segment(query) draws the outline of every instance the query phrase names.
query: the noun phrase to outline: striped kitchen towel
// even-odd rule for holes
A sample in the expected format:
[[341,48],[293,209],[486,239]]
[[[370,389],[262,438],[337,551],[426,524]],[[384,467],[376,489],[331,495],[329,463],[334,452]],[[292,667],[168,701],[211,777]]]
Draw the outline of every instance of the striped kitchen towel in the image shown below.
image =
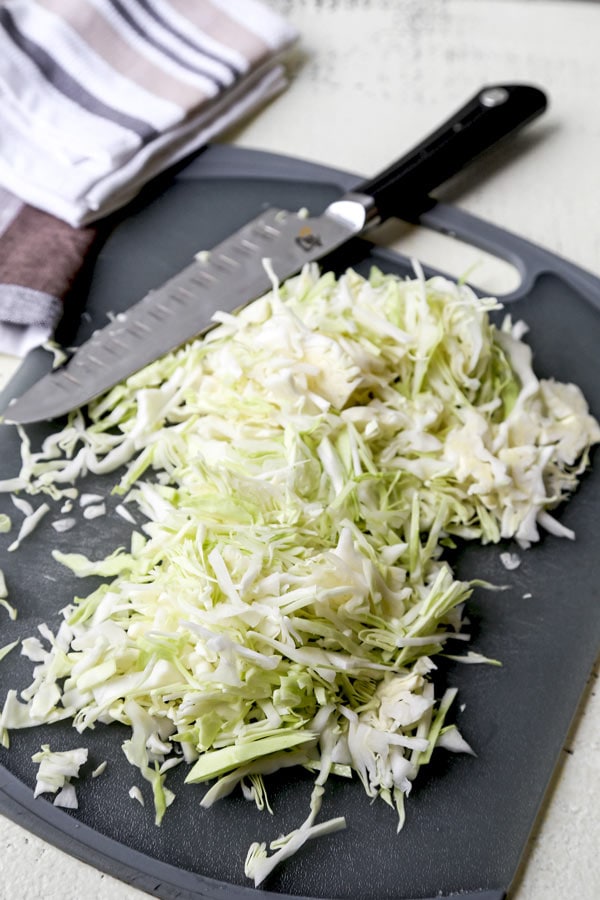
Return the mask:
[[30,204],[55,215],[74,226],[84,225],[118,208],[131,199],[150,178],[198,148],[281,90],[286,81],[278,57],[297,37],[290,24],[256,0],[9,0],[0,6],[0,184]]
[[256,0],[0,0],[0,189],[0,352],[21,352],[26,327],[29,342],[37,327],[50,333],[61,315],[62,300],[96,243],[95,223],[133,199],[147,182],[259,108],[286,85],[282,56],[298,36],[290,23]]

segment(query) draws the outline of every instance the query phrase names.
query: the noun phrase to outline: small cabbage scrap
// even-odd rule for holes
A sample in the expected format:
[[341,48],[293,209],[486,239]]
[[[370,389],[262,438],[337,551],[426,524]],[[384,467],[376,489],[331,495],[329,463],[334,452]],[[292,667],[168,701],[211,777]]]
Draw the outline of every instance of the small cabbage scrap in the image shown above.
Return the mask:
[[320,807],[324,788],[318,785],[313,789],[310,805],[310,814],[302,825],[287,835],[282,836],[271,842],[270,849],[274,851],[270,858],[267,854],[265,844],[256,842],[251,845],[248,851],[245,864],[245,873],[249,878],[253,878],[256,886],[260,885],[275,867],[298,851],[307,840],[326,834],[330,834],[347,827],[344,817],[338,817],[319,824],[313,824]]
[[81,748],[65,751],[51,751],[50,745],[42,745],[41,750],[32,757],[33,762],[39,763],[36,779],[35,798],[44,793],[56,793],[54,805],[69,808],[77,808],[78,804],[74,787],[70,779],[79,778],[79,769],[86,763],[88,756],[88,748]]
[[19,641],[14,641],[0,647],[0,661],[5,657],[18,645]]
[[17,611],[13,605],[8,600],[8,590],[3,570],[0,568],[0,606],[4,607],[7,611],[11,620],[15,620],[17,617]]
[[22,523],[16,540],[11,543],[8,548],[8,552],[13,552],[18,549],[22,541],[35,530],[41,520],[46,514],[50,508],[47,503],[42,503],[37,509],[27,513]]
[[0,720],[3,731],[68,718],[79,732],[116,721],[132,728],[123,753],[152,786],[157,824],[174,798],[165,783],[169,769],[185,760],[188,784],[212,782],[201,803],[204,809],[239,786],[245,797],[269,809],[263,777],[283,767],[303,766],[316,776],[309,817],[298,829],[267,846],[252,844],[245,871],[257,883],[309,838],[344,827],[344,819],[316,823],[327,778],[356,774],[369,797],[384,799],[404,822],[404,801],[419,770],[437,746],[472,753],[455,726],[445,724],[455,689],[436,699],[432,677],[437,653],[468,662],[489,661],[479,654],[452,655],[452,644],[468,640],[461,613],[474,585],[457,580],[442,552],[453,537],[490,543],[513,537],[523,549],[539,538],[539,528],[566,534],[551,512],[575,488],[600,431],[577,387],[535,377],[522,323],[494,325],[489,316],[500,304],[440,277],[403,279],[373,270],[368,280],[351,270],[338,279],[310,266],[234,316],[221,314],[213,331],[146,367],[79,412],[34,452],[24,436],[20,476],[0,484],[0,490],[42,494],[60,506],[85,474],[121,471],[115,491],[124,498],[117,512],[139,523],[129,550],[118,548],[104,560],[55,551],[53,556],[79,576],[100,575],[112,579],[85,597],[69,601],[56,636],[47,629],[27,649],[36,661],[33,683],[20,694],[9,692]]

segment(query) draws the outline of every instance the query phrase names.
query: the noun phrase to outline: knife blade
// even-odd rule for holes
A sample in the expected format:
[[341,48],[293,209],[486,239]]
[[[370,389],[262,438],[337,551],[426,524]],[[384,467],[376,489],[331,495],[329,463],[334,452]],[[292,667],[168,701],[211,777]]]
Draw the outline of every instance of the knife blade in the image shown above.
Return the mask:
[[123,312],[79,347],[67,362],[41,378],[19,398],[10,403],[4,415],[4,422],[21,424],[60,417],[72,409],[83,406],[146,365],[208,330],[216,311],[235,311],[270,289],[272,274],[281,282],[299,272],[305,264],[320,259],[394,214],[413,217],[430,202],[429,192],[452,177],[483,152],[542,113],[548,104],[545,92],[529,84],[510,84],[484,87],[428,137],[384,171],[338,199],[317,216],[270,208],[208,252],[199,253],[191,264]]

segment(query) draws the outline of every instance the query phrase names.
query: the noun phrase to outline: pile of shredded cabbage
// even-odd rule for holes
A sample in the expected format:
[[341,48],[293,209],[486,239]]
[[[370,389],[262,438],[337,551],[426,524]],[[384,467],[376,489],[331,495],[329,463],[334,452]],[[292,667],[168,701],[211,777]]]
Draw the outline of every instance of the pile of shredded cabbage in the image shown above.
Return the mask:
[[309,815],[296,830],[267,846],[251,845],[245,871],[257,883],[308,839],[344,826],[343,818],[316,823],[325,783],[331,774],[359,777],[367,793],[397,808],[400,828],[411,783],[436,746],[469,750],[455,727],[444,722],[455,690],[436,700],[431,679],[435,653],[455,653],[467,639],[461,611],[474,585],[458,581],[441,551],[456,538],[492,542],[514,537],[523,548],[539,539],[539,527],[572,538],[550,512],[574,489],[600,431],[578,387],[535,378],[522,324],[493,326],[488,315],[500,305],[442,277],[402,279],[373,269],[368,280],[351,270],[338,279],[313,265],[235,315],[220,314],[217,326],[205,336],[150,365],[80,412],[33,453],[23,432],[22,473],[0,487],[13,493],[44,494],[48,504],[71,513],[78,482],[83,475],[125,469],[115,490],[122,495],[121,510],[146,523],[133,533],[131,546],[95,562],[78,553],[53,555],[78,575],[105,575],[112,579],[86,597],[68,601],[59,631],[23,641],[23,651],[36,663],[31,687],[8,694],[0,720],[0,734],[7,746],[9,730],[69,718],[81,733],[98,723],[125,722],[132,734],[122,747],[127,758],[152,785],[157,823],[175,797],[166,784],[170,767],[190,764],[186,782],[214,781],[201,803],[208,806],[240,785],[246,797],[269,809],[263,776],[282,767],[302,765],[316,774]]

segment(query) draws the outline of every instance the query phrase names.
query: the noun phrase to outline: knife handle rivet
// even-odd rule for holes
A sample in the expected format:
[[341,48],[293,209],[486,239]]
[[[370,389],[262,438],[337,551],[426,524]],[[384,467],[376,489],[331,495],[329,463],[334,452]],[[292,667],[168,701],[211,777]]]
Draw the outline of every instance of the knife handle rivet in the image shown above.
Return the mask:
[[509,97],[509,93],[507,89],[502,87],[496,87],[484,90],[479,97],[480,103],[484,106],[490,108],[501,105],[507,101]]

